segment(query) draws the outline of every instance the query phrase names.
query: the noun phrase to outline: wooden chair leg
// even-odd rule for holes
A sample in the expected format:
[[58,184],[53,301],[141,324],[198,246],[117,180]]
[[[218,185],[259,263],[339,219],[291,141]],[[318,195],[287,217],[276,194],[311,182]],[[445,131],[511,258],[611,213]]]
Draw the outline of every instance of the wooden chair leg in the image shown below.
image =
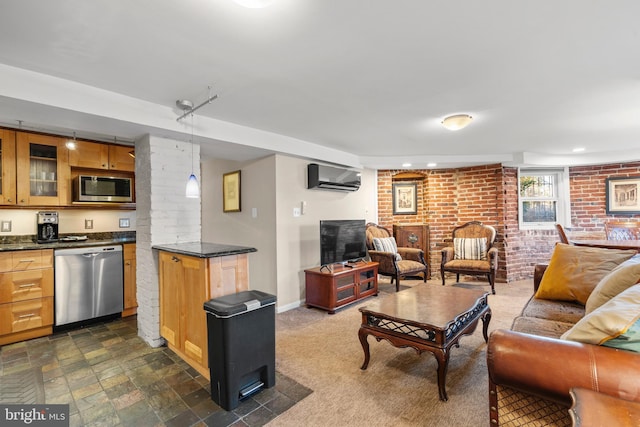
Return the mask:
[[459,283],[460,279],[460,274],[458,273],[456,273],[456,283]]
[[492,292],[492,294],[496,295],[495,294],[494,282],[495,280],[492,274],[488,274],[488,277]]
[[445,272],[443,268],[441,268],[441,272],[442,286],[445,286]]
[[399,276],[396,276],[396,292],[399,292],[400,288],[400,285]]

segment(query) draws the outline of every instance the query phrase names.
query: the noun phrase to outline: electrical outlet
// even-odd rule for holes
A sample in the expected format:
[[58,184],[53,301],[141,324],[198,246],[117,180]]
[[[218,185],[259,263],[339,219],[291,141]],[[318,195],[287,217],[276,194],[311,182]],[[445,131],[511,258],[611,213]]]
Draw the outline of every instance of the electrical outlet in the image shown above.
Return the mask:
[[2,220],[1,223],[0,231],[3,232],[10,232],[12,228],[12,222],[9,220]]
[[301,209],[297,207],[293,208],[293,216],[295,217],[299,217],[301,214]]
[[120,218],[119,221],[119,227],[122,228],[129,228],[130,226],[130,222],[129,218]]
[[85,229],[93,229],[93,220],[91,219],[85,219]]

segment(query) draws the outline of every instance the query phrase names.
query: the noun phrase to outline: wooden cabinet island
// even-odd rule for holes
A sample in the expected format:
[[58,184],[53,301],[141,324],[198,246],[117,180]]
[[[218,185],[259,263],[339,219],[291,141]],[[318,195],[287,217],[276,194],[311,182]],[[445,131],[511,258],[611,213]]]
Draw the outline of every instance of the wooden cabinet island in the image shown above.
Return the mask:
[[192,242],[166,245],[154,245],[153,249],[158,249],[160,297],[160,334],[167,342],[167,346],[209,380],[207,337],[207,320],[203,305],[207,300],[249,289],[248,266],[248,253],[256,252],[256,248],[201,242]]

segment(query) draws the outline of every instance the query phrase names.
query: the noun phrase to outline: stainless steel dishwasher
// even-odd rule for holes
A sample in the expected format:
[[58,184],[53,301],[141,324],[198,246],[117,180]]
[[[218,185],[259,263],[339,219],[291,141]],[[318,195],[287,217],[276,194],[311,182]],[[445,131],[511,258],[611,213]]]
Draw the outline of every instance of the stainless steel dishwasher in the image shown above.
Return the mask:
[[121,245],[64,249],[58,249],[54,251],[55,265],[55,325],[59,326],[109,315],[119,313],[123,310],[123,254]]

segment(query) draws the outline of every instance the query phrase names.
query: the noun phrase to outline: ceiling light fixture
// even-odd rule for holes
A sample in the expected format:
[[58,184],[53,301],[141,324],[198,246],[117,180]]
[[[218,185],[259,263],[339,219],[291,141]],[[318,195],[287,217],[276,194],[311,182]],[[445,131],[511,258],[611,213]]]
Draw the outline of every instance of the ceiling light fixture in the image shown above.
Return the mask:
[[437,165],[437,163],[436,163],[430,162],[432,163],[428,163],[427,166],[428,167],[436,167]]
[[583,152],[585,151],[585,148],[583,147],[577,147],[572,150],[574,153]]
[[178,122],[185,117],[189,115],[191,116],[191,136],[190,140],[192,151],[192,171],[187,182],[185,195],[189,198],[200,198],[200,193],[199,184],[197,178],[194,173],[194,140],[193,142],[194,130],[193,119],[195,111],[204,106],[210,103],[218,97],[217,95],[211,95],[211,88],[209,85],[209,95],[207,99],[196,107],[193,106],[193,102],[185,99],[179,100],[176,101],[176,106],[181,110],[186,112],[176,119]]
[[67,149],[71,150],[75,150],[77,146],[76,139],[76,134],[74,130],[73,135],[73,139],[70,139],[65,142],[65,145]]
[[452,115],[444,118],[441,123],[446,129],[453,131],[462,129],[470,124],[473,119],[472,115],[466,114],[455,114],[457,115]]
[[403,162],[402,167],[407,168],[412,166],[412,164],[410,163],[404,163]]
[[274,1],[272,0],[234,0],[234,2],[242,6],[249,8],[263,8],[268,6]]

